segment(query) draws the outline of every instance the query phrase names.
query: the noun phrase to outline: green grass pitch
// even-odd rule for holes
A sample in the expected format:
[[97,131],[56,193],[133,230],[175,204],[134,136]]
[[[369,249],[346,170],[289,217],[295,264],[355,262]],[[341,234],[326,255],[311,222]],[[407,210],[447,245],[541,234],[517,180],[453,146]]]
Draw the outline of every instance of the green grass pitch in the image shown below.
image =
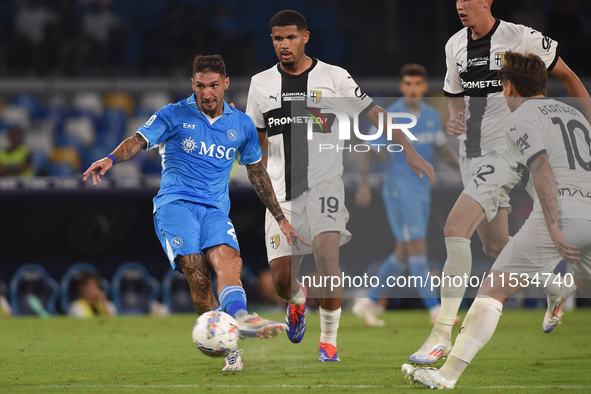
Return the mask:
[[[253,339],[242,341],[244,370],[240,372],[222,372],[223,359],[212,359],[201,354],[192,343],[191,331],[196,315],[176,315],[164,318],[151,316],[102,318],[81,321],[65,317],[57,317],[44,320],[36,318],[16,318],[0,320],[0,393],[55,392],[78,393],[191,393],[209,391],[217,393],[282,393],[313,392],[331,393],[422,392],[419,388],[409,386],[399,368],[425,339],[431,329],[426,311],[390,311],[383,316],[388,325],[383,328],[368,328],[350,313],[343,313],[338,336],[340,363],[318,363],[319,314],[311,312],[308,316],[308,330],[302,343],[294,345],[283,335],[271,340]],[[552,334],[544,334],[541,329],[543,310],[506,311],[492,340],[477,356],[457,385],[456,391],[465,393],[512,392],[553,392],[560,391],[591,392],[591,309],[580,309],[563,315],[563,322]],[[265,315],[269,318],[283,319],[282,314]]]

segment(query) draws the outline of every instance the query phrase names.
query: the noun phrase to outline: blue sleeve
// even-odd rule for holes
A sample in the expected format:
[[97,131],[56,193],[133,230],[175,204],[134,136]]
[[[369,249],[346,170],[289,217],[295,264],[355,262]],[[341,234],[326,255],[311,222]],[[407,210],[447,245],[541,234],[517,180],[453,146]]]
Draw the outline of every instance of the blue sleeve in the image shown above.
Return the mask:
[[167,140],[170,136],[172,131],[172,127],[170,127],[170,111],[167,106],[158,111],[153,115],[149,119],[146,123],[139,128],[137,132],[144,136],[148,143],[148,150],[159,144]]
[[242,130],[245,136],[238,150],[238,162],[242,165],[250,164],[258,162],[262,157],[262,153],[257,130],[251,118],[249,117],[245,117],[241,124]]

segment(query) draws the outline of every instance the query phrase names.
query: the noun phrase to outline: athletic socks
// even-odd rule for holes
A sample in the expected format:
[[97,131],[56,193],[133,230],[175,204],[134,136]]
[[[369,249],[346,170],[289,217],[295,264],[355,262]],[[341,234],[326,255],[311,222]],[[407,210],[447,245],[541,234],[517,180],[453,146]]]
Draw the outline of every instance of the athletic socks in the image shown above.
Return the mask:
[[[377,275],[379,279],[379,283],[387,283],[388,276],[397,277],[401,275],[405,270],[405,266],[398,258],[394,251],[390,256],[383,261],[378,271]],[[383,287],[380,286],[376,287],[370,287],[367,296],[369,298],[376,302],[390,289],[386,286]]]
[[429,267],[427,257],[426,255],[411,255],[408,257],[409,271],[410,275],[416,277],[421,277],[421,282],[417,287],[417,291],[428,309],[432,308],[440,304],[434,291],[430,285],[430,283],[426,283],[429,277]]
[[478,352],[491,338],[497,326],[500,317],[502,313],[503,304],[497,300],[490,297],[481,295],[477,297],[468,312],[456,340],[448,359],[439,371],[446,379],[451,380],[458,379],[464,370]]
[[319,308],[320,320],[321,334],[320,338],[320,342],[332,345],[336,347],[337,332],[338,330],[341,313],[341,308],[334,310],[326,310],[321,307]]
[[[460,237],[446,237],[445,240],[447,252],[447,258],[443,270],[441,290],[441,309],[436,323],[437,331],[447,333],[448,340],[451,336],[451,332],[461,303],[467,286],[463,278],[465,274],[471,274],[472,258],[470,246],[470,240]],[[454,277],[462,277],[462,280],[453,281]]]
[[297,293],[289,300],[285,301],[293,305],[298,306],[302,305],[306,300],[306,296],[304,294],[303,289],[299,283],[298,282],[299,289]]
[[245,292],[243,288],[239,286],[227,286],[222,289],[219,295],[219,299],[222,310],[227,313],[231,316],[235,317],[248,313],[247,310],[246,296]]

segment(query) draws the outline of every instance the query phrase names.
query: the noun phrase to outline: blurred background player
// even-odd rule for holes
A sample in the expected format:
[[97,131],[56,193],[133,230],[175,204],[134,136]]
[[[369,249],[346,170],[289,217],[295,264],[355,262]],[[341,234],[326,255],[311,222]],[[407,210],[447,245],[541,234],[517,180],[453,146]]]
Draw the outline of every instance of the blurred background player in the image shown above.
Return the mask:
[[106,295],[100,285],[100,276],[89,272],[81,272],[76,281],[76,286],[80,297],[71,303],[68,308],[68,315],[80,318],[86,318],[103,315],[116,315],[117,311],[115,306],[112,302],[108,300]]
[[[157,112],[131,137],[122,142],[110,155],[93,163],[84,174],[84,181],[91,175],[95,186],[115,163],[127,161],[144,149],[159,147],[163,167],[160,191],[154,199],[154,222],[157,235],[173,269],[183,272],[188,281],[195,309],[199,314],[219,308],[235,318],[239,326],[241,338],[251,337],[270,338],[281,333],[284,328],[284,323],[269,321],[248,313],[245,294],[240,278],[242,263],[234,227],[228,216],[230,205],[228,183],[234,157],[239,155],[240,163],[246,165],[249,178],[259,197],[272,214],[290,245],[292,229],[280,208],[261,160],[262,156],[256,130],[250,118],[224,102],[224,93],[229,84],[223,59],[218,55],[194,57],[192,85],[194,93],[188,98],[166,106]],[[242,370],[241,355],[235,351],[226,357],[225,370]],[[213,292],[210,269],[216,272],[219,304]]]
[[[298,344],[303,338],[305,331],[306,292],[296,278],[304,255],[313,253],[318,272],[323,276],[340,277],[339,258],[339,247],[350,240],[351,235],[346,228],[349,214],[344,204],[344,186],[342,180],[342,152],[324,155],[310,149],[305,132],[292,131],[297,127],[286,120],[292,118],[292,102],[301,99],[310,108],[321,108],[324,98],[348,98],[352,108],[377,126],[379,117],[384,111],[362,92],[346,70],[306,56],[305,46],[310,37],[305,18],[297,11],[287,10],[277,13],[269,22],[272,40],[279,63],[253,77],[250,85],[246,112],[254,121],[266,158],[266,165],[283,212],[292,222],[296,223],[304,238],[312,240],[312,247],[293,250],[275,223],[271,211],[266,213],[265,237],[268,257],[276,293],[289,304],[286,319],[288,338]],[[320,312],[321,327],[319,361],[340,361],[337,352],[337,333],[341,312],[342,286],[332,290],[325,288],[320,289]],[[433,181],[433,167],[419,155],[403,136],[401,130],[394,132],[393,141],[403,146],[409,165],[417,175],[424,173]],[[338,146],[338,134],[330,124],[331,132],[315,137]]]
[[[585,87],[559,56],[558,43],[550,38],[526,26],[513,24],[494,18],[491,13],[492,0],[457,0],[456,6],[457,13],[465,27],[449,39],[445,47],[447,72],[444,83],[444,94],[449,97],[449,120],[447,124],[447,133],[460,139],[460,168],[465,188],[449,214],[444,230],[447,257],[443,270],[445,277],[462,276],[471,273],[472,261],[470,239],[476,229],[482,242],[484,253],[495,258],[509,241],[508,216],[511,208],[508,193],[519,179],[514,160],[507,150],[504,129],[509,110],[502,96],[502,88],[496,72],[503,66],[505,53],[510,50],[527,54],[532,53],[540,56],[549,71],[560,79],[566,89],[581,107],[587,118],[591,118],[591,102]],[[463,280],[460,286],[449,286],[450,279],[443,278],[441,290],[441,310],[431,333],[418,351],[410,356],[409,361],[419,364],[432,364],[451,351],[451,331],[467,285]],[[549,294],[556,293],[551,280],[544,289]]]
[[[418,178],[410,169],[404,160],[392,152],[383,149],[378,154],[385,157],[388,163],[387,176],[383,184],[382,195],[390,226],[396,239],[396,250],[381,264],[377,275],[381,284],[387,283],[388,276],[397,277],[408,271],[411,276],[420,277],[426,282],[429,269],[426,237],[430,214],[431,194],[431,183],[425,178]],[[428,89],[426,68],[418,64],[408,64],[401,68],[401,80],[399,89],[404,97],[386,108],[386,112],[411,113],[417,117],[417,124],[411,130],[417,141],[410,141],[420,155],[432,164],[434,160],[433,152],[435,148],[445,162],[459,171],[458,160],[447,142],[447,138],[441,127],[441,121],[438,112],[422,100]],[[384,308],[377,302],[391,288],[378,286],[369,288],[366,298],[358,299],[353,308],[353,313],[364,320],[368,326],[382,326],[386,323],[376,317]],[[356,203],[362,207],[367,207],[372,199],[368,179],[371,158],[374,153],[370,151],[363,154],[361,165],[361,176],[362,180],[356,195]],[[423,300],[430,313],[432,325],[438,316],[440,304],[437,295],[429,286],[418,286],[416,289]],[[376,143],[382,144],[387,141],[383,135]],[[375,134],[375,128],[368,134]]]
[[[591,126],[580,111],[562,102],[544,96],[547,79],[546,65],[538,56],[507,52],[504,56],[507,62],[499,72],[508,106],[512,112],[507,121],[506,132],[509,151],[523,172],[522,179],[528,192],[534,201],[534,209],[523,226],[505,247],[491,268],[490,275],[480,287],[477,297],[467,313],[453,348],[445,364],[438,370],[434,368],[414,368],[406,363],[402,368],[406,375],[421,385],[432,388],[452,388],[478,351],[491,339],[500,318],[504,302],[527,285],[524,278],[530,282],[547,279],[562,259],[574,265],[574,278],[579,289],[587,298],[591,296],[591,200],[587,197],[591,183],[589,163],[589,134]],[[543,327],[552,330],[560,321],[563,301],[551,303],[554,317],[546,315]],[[555,300],[565,300],[574,290],[566,278],[561,278],[556,294],[549,295]],[[507,286],[511,277],[520,277],[519,285]],[[575,142],[585,140],[587,144],[582,147]]]
[[11,126],[9,130],[9,137],[10,145],[7,150],[0,151],[0,176],[13,176],[30,177],[34,175],[33,166],[31,160],[31,153],[28,147],[24,144],[21,129],[17,126]]

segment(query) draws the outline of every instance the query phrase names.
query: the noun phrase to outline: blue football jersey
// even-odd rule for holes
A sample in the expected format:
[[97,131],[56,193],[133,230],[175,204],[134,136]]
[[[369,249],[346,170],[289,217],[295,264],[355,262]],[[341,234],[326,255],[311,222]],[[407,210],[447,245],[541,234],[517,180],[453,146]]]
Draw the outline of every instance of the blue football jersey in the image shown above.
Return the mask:
[[[435,109],[422,101],[420,104],[420,111],[417,117],[417,124],[410,130],[417,139],[416,141],[409,140],[417,152],[432,165],[434,160],[433,153],[434,147],[443,145],[448,141],[442,129],[439,115]],[[421,193],[429,198],[430,188],[431,184],[427,177],[419,178],[410,168],[403,153],[387,152],[388,163],[387,170],[388,175],[384,186],[390,188],[392,191],[397,190],[404,192],[415,193],[416,198],[420,197]],[[395,112],[410,113],[402,98],[386,108],[386,112]],[[374,142],[382,144],[387,142],[386,137],[383,136]],[[408,118],[394,119],[401,124],[410,122]],[[370,133],[375,133],[375,128],[372,129]]]
[[224,102],[224,110],[222,115],[214,121],[199,110],[193,93],[189,98],[166,106],[154,114],[138,131],[148,141],[148,148],[158,147],[161,158],[162,174],[160,190],[154,200],[154,211],[163,205],[176,200],[184,200],[217,207],[228,214],[230,205],[228,184],[235,156],[241,164],[250,164],[258,162],[262,157],[257,131],[251,118]]

